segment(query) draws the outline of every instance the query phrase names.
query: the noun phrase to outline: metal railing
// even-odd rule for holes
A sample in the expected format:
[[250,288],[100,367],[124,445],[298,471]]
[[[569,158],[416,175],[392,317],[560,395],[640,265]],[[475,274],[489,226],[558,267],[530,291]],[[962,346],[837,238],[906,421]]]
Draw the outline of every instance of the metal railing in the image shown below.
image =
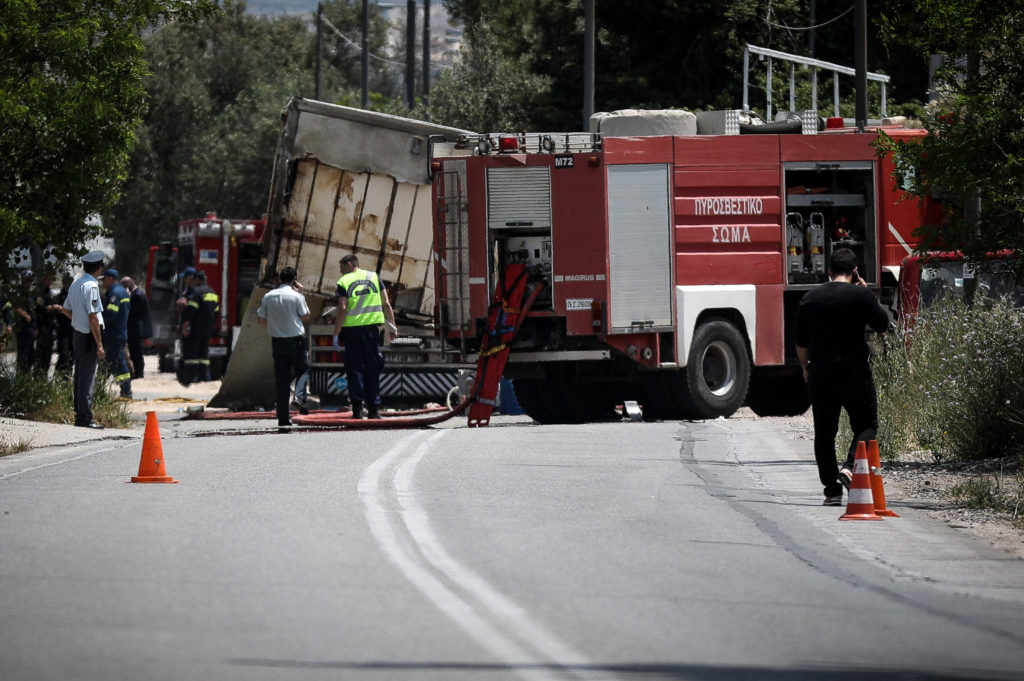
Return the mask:
[[[747,44],[744,51],[743,70],[743,111],[750,111],[748,94],[749,84],[749,69],[750,53],[767,60],[766,109],[765,119],[770,121],[772,117],[772,59],[790,63],[790,84],[789,111],[795,110],[795,68],[798,63],[811,68],[812,100],[813,111],[817,111],[817,70],[831,71],[833,75],[833,102],[834,116],[839,117],[839,75],[855,76],[855,69],[811,58]],[[890,80],[889,76],[868,71],[867,80],[881,83],[881,95],[880,118],[886,118],[886,85]]]

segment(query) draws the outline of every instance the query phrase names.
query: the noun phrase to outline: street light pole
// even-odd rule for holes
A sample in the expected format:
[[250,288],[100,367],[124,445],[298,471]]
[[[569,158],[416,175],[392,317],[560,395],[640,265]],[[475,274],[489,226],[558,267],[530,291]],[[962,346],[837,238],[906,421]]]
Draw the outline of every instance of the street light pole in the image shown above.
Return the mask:
[[317,13],[316,32],[315,77],[315,94],[314,99],[321,101],[321,83],[322,69],[321,65],[322,43],[322,30],[323,2],[318,3]]
[[585,0],[584,5],[585,18],[584,53],[583,61],[584,83],[583,129],[589,131],[590,119],[594,112],[594,61],[595,39],[594,0]]
[[422,39],[422,92],[423,102],[426,107],[429,101],[430,79],[431,47],[431,25],[430,18],[431,4],[430,0],[424,0],[423,38]]
[[364,110],[368,108],[368,88],[369,70],[368,66],[369,58],[369,42],[368,35],[369,29],[368,6],[368,0],[362,0],[362,42],[361,65],[361,73],[362,89],[361,106]]
[[406,50],[406,100],[407,106],[410,110],[414,107],[415,101],[415,49],[416,27],[416,4],[415,0],[407,0]]

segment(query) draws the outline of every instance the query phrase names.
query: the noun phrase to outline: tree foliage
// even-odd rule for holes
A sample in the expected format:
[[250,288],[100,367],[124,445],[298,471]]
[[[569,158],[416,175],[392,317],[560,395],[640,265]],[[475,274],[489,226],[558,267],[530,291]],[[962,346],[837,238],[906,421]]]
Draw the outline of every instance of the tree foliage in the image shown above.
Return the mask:
[[442,74],[432,91],[428,110],[430,119],[441,124],[481,132],[518,131],[528,129],[536,101],[548,93],[549,78],[529,73],[522,60],[504,56],[498,51],[496,41],[489,25],[481,22],[468,31],[468,46],[464,49],[461,61],[452,69]]
[[[138,131],[139,143],[131,160],[131,172],[121,201],[104,215],[114,233],[119,259],[126,269],[142,271],[148,246],[176,237],[177,222],[215,212],[223,218],[256,219],[264,214],[282,112],[292,97],[314,95],[315,34],[310,17],[287,16],[259,17],[246,13],[245,2],[228,2],[224,14],[192,24],[170,24],[146,38],[145,49],[153,71],[145,82],[151,105]],[[359,54],[330,28],[324,32],[322,100],[359,102]],[[361,13],[359,0],[325,1],[325,18],[348,39],[360,33]],[[388,92],[397,91],[386,70],[373,67],[370,87]],[[379,22],[374,21],[370,53],[386,51],[386,34]]]
[[[922,226],[922,250],[958,248],[982,266],[986,251],[1024,248],[1024,126],[1021,119],[1024,88],[1024,6],[1010,0],[905,0],[893,4],[885,17],[886,35],[891,42],[908,45],[922,54],[943,54],[945,62],[935,75],[939,98],[931,106],[932,115],[924,123],[930,135],[920,144],[902,144],[889,140],[884,149],[898,154],[898,173],[919,197],[939,197],[945,209],[943,223]],[[1024,262],[1018,266],[1018,279],[1024,279]]]
[[[624,108],[738,108],[742,101],[742,56],[746,43],[809,56],[811,32],[807,4],[804,0],[725,0],[711,4],[672,0],[639,4],[609,0],[595,0],[596,47],[595,52],[595,110],[606,111]],[[531,116],[533,129],[574,130],[582,126],[584,12],[582,0],[446,0],[446,6],[469,27],[484,20],[491,25],[499,53],[520,59],[531,73],[551,78],[551,88],[541,95]],[[814,35],[814,57],[852,67],[854,15],[845,5],[838,8],[819,2]],[[869,46],[869,69],[894,75],[888,94],[901,100],[922,97],[927,75],[922,58],[907,59],[907,50],[897,45],[887,50],[873,40]],[[763,90],[751,89],[750,102],[756,108],[764,99]],[[869,16],[877,18],[882,2],[870,2]],[[842,80],[843,94],[849,98],[854,79]]]
[[0,253],[8,253],[19,246],[52,245],[58,256],[74,252],[97,230],[86,219],[114,204],[125,176],[137,126],[145,108],[142,82],[147,68],[140,33],[151,25],[167,19],[193,20],[216,9],[215,0],[6,0],[0,4],[0,159]]

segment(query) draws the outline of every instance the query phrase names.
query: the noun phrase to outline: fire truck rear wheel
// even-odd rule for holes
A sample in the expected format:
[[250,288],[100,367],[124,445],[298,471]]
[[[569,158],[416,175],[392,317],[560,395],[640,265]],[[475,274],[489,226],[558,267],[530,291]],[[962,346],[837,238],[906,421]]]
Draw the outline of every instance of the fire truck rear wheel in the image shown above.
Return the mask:
[[787,373],[769,373],[765,371],[755,371],[751,379],[747,400],[747,404],[755,414],[761,417],[790,417],[805,413],[810,406],[810,398],[801,372],[799,368]]
[[686,368],[679,378],[684,378],[685,384],[679,392],[687,418],[716,418],[720,416],[729,416],[742,406],[747,393],[751,374],[751,364],[744,335],[730,322],[723,319],[712,319],[699,325],[693,337]]
[[536,421],[546,424],[575,424],[605,420],[614,412],[614,393],[609,388],[589,382],[580,382],[570,366],[548,365],[546,379],[519,379],[512,381],[516,398],[524,412]]

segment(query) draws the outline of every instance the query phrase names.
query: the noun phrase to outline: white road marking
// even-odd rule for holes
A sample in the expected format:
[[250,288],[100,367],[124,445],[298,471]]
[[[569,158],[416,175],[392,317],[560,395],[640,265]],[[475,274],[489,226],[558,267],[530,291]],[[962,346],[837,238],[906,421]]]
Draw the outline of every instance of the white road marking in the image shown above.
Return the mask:
[[[421,433],[416,433],[404,438],[363,472],[358,484],[358,491],[371,532],[385,555],[418,590],[464,631],[523,678],[532,681],[561,681],[565,679],[614,679],[610,673],[595,669],[590,661],[546,630],[519,606],[449,554],[433,530],[426,512],[416,499],[414,488],[415,469],[433,443],[450,431],[438,431],[407,453]],[[399,507],[397,515],[385,506],[389,491],[393,493]]]

